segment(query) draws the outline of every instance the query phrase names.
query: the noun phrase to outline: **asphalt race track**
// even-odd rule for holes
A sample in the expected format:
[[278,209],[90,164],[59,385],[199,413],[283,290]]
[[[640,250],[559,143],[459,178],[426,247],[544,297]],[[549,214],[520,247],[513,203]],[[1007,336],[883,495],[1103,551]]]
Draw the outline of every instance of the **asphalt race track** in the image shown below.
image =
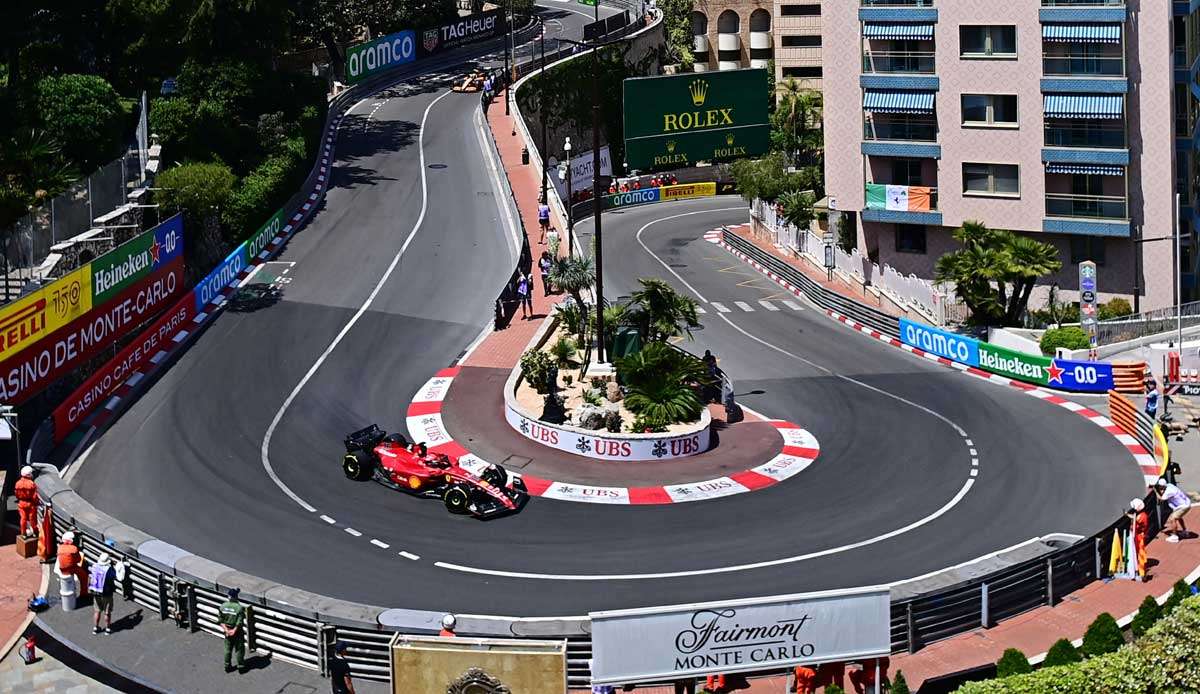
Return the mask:
[[[819,437],[822,457],[789,482],[754,493],[697,503],[639,507],[613,507],[534,499],[520,515],[488,522],[448,515],[441,504],[346,480],[339,467],[342,435],[371,422],[397,427],[415,390],[465,349],[491,319],[491,300],[510,272],[514,248],[474,120],[476,95],[446,94],[446,80],[431,77],[410,81],[357,105],[342,127],[330,192],[317,216],[263,272],[284,279],[284,300],[256,313],[222,315],[166,375],[99,440],[78,469],[72,484],[99,508],[166,541],[244,571],[340,598],[385,606],[520,616],[579,615],[590,610],[771,594],[886,582],[912,577],[1052,532],[1090,533],[1107,523],[1140,487],[1141,475],[1120,444],[1084,419],[1024,395],[936,367],[844,329],[811,309],[768,311],[756,302],[777,291],[701,236],[706,229],[747,218],[736,198],[648,206],[605,216],[606,285],[612,295],[627,293],[638,276],[659,276],[692,286],[709,301],[756,304],[761,310],[723,314],[709,306],[693,349],[712,348],[736,382],[740,401],[768,415],[793,420]],[[576,31],[587,17],[559,10],[562,31]]]

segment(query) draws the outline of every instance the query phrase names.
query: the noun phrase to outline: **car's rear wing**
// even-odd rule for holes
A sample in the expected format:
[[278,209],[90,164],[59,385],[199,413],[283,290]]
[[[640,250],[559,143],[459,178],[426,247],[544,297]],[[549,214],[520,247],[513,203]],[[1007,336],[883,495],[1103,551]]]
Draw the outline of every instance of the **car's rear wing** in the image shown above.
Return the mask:
[[365,450],[370,451],[382,441],[388,435],[377,424],[373,424],[367,427],[349,434],[345,437],[344,441],[347,452],[353,452],[359,450]]

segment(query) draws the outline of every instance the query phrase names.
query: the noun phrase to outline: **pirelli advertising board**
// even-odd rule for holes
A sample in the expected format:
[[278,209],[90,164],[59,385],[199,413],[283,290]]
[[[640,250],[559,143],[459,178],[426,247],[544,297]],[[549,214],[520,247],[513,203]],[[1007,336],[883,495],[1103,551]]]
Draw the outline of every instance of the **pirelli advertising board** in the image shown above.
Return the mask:
[[0,354],[0,403],[19,405],[114,341],[157,313],[184,288],[182,217],[177,215],[80,268],[17,301],[0,308],[0,340],[4,348]]
[[765,69],[743,69],[706,73],[625,79],[623,83],[623,109],[626,161],[630,167],[643,170],[655,170],[690,166],[701,161],[718,161],[757,156],[768,151],[769,139],[767,76]]

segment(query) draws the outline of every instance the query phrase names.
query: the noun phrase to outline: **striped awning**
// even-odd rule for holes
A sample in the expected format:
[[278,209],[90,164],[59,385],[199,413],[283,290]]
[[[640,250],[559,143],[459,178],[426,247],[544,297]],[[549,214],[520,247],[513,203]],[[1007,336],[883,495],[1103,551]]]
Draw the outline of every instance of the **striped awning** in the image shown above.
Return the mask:
[[863,110],[879,113],[933,113],[935,92],[917,91],[890,91],[868,90],[864,93]]
[[1087,43],[1120,43],[1121,37],[1121,24],[1044,24],[1043,29],[1043,39],[1050,42]]
[[1078,174],[1089,175],[1120,176],[1125,174],[1125,167],[1110,165],[1074,164],[1056,163],[1046,163],[1046,173],[1055,174]]
[[934,24],[897,24],[865,23],[863,30],[863,36],[868,39],[925,40],[933,40]]
[[1048,118],[1095,118],[1118,119],[1123,118],[1123,95],[1056,94],[1044,94],[1044,115]]

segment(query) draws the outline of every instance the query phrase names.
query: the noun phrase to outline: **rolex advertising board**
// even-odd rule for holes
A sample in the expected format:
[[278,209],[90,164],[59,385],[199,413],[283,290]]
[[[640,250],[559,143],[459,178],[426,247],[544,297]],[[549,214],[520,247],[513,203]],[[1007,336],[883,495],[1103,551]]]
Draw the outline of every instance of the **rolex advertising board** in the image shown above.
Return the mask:
[[648,170],[690,166],[700,161],[719,161],[760,155],[767,151],[769,143],[769,127],[766,70],[753,68],[707,73],[625,79],[623,83],[624,131],[627,164],[632,168]]

